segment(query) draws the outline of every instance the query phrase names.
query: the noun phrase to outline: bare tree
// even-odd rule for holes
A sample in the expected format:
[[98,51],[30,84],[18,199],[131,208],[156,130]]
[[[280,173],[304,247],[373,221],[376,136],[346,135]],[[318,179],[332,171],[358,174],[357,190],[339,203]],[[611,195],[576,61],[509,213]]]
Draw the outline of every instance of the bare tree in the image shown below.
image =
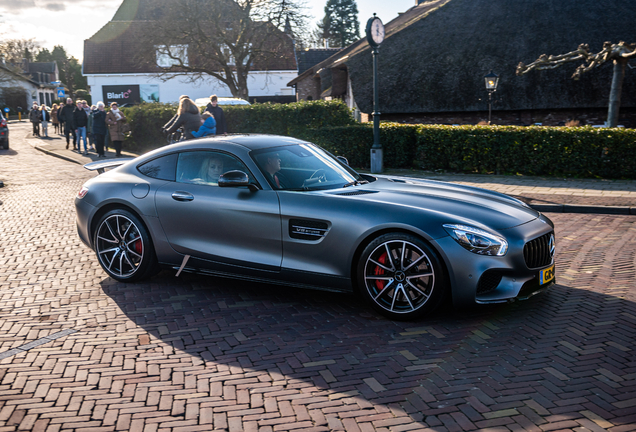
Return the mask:
[[155,67],[161,79],[167,80],[177,76],[185,76],[193,82],[209,77],[215,78],[226,85],[235,97],[248,98],[248,74],[252,69],[265,70],[276,67],[277,62],[293,56],[293,34],[303,31],[306,20],[303,10],[304,6],[297,0],[175,0],[164,4],[158,18],[148,23],[140,36],[140,42],[146,47],[136,59],[148,67]]
[[6,63],[18,65],[22,64],[23,58],[32,62],[40,49],[39,44],[32,38],[30,39],[10,39],[6,40],[0,44],[0,55],[3,56]]
[[517,66],[516,74],[521,75],[533,70],[542,70],[553,69],[562,66],[563,64],[575,61],[581,61],[586,62],[578,67],[572,76],[573,80],[578,80],[582,74],[602,65],[608,61],[612,61],[614,65],[613,76],[611,87],[607,123],[607,127],[616,127],[619,113],[622,88],[627,62],[631,59],[636,57],[636,44],[627,44],[622,41],[617,44],[613,44],[610,42],[605,42],[601,51],[596,54],[590,53],[588,44],[580,44],[577,50],[565,54],[554,56],[542,55],[535,61],[528,65],[521,63]]

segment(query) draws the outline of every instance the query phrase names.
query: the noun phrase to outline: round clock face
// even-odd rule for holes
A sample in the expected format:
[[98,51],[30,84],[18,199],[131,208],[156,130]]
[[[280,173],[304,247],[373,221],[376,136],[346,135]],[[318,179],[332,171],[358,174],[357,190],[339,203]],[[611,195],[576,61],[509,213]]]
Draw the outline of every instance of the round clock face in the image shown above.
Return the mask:
[[374,42],[379,45],[383,42],[385,34],[384,26],[380,19],[376,17],[373,21],[371,25],[371,36]]

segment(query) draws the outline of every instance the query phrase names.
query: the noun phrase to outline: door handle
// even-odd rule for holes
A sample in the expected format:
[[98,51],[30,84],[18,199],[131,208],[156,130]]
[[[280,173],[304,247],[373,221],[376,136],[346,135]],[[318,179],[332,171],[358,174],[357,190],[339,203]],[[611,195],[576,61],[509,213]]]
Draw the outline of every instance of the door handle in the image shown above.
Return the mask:
[[177,191],[173,193],[172,192],[172,197],[174,200],[181,201],[192,201],[194,198],[194,196],[187,192]]

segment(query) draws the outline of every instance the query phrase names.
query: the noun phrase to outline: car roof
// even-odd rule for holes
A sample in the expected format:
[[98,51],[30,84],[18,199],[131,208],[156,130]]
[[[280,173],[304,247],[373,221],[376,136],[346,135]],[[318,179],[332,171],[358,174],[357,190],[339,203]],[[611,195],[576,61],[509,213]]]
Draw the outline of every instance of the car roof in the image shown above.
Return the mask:
[[188,149],[193,149],[199,147],[205,147],[211,144],[218,144],[223,143],[239,145],[249,150],[258,150],[267,148],[291,145],[306,144],[307,142],[292,137],[284,136],[261,134],[237,134],[233,135],[224,135],[184,141],[170,146],[171,148]]
[[276,147],[287,145],[296,145],[306,143],[306,142],[292,137],[275,135],[257,134],[243,134],[239,135],[229,135],[226,137],[221,138],[226,141],[241,145],[251,150],[257,150],[265,148]]

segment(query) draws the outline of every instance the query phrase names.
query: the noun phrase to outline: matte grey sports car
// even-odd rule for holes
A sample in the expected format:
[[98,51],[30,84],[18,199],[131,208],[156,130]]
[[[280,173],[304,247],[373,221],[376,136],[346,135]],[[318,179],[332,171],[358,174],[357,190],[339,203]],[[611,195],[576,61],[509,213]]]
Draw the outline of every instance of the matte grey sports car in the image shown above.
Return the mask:
[[161,266],[183,271],[335,291],[358,291],[378,312],[393,319],[413,319],[433,310],[448,293],[456,306],[503,302],[528,298],[555,283],[553,222],[517,199],[492,191],[434,181],[418,181],[358,174],[341,157],[336,158],[313,144],[288,137],[261,135],[233,135],[187,141],[158,149],[132,160],[96,162],[85,166],[104,173],[86,182],[76,198],[78,232],[83,242],[94,250],[106,274],[119,281],[135,281],[152,276]]

